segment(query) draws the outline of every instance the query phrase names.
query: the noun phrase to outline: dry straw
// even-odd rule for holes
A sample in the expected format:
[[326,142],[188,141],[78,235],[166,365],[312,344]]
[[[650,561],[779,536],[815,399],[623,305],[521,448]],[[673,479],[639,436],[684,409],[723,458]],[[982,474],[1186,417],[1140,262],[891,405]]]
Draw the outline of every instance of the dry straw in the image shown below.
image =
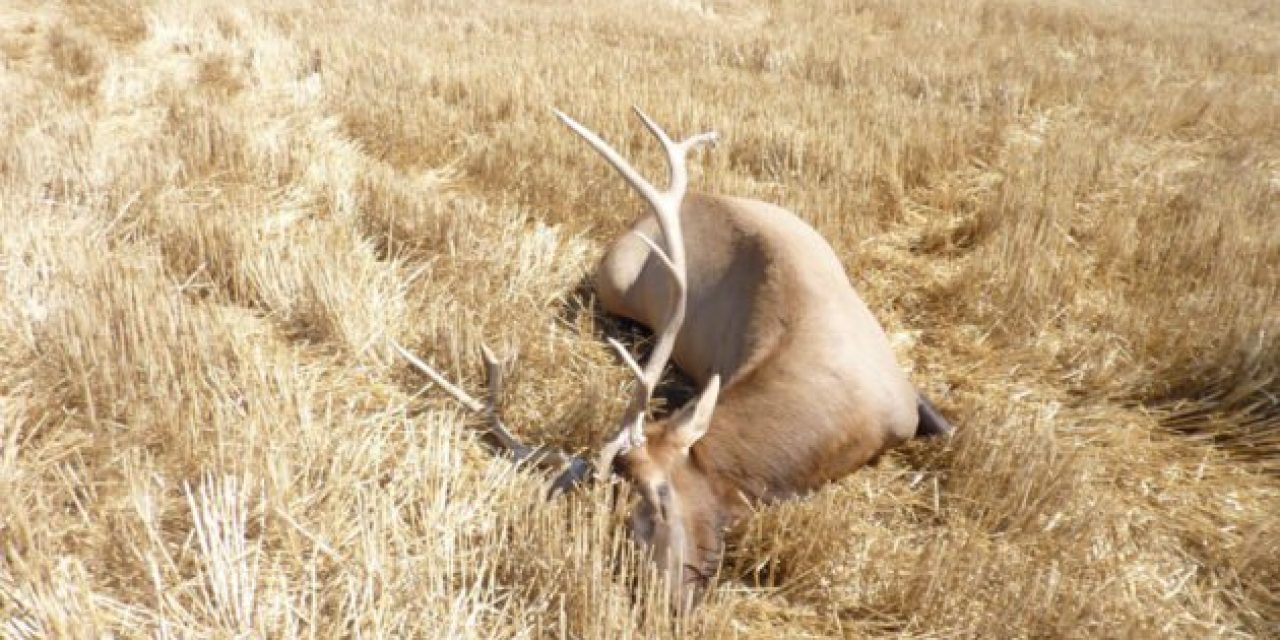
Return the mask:
[[[902,637],[1277,637],[1280,627],[1280,80],[1280,5],[1256,0],[953,0],[834,2],[528,2],[228,0],[13,0],[0,10],[0,635],[14,637]],[[400,341],[475,389],[481,340],[520,351],[505,416],[522,438],[579,451],[598,445],[623,409],[629,378],[603,341],[620,329],[595,311],[583,281],[605,245],[639,208],[633,196],[548,110],[556,105],[591,123],[652,175],[661,161],[627,110],[640,103],[676,135],[717,128],[726,140],[694,165],[694,187],[770,200],[799,212],[829,239],[919,382],[960,428],[951,443],[918,443],[806,500],[765,508],[733,538],[714,597],[692,617],[673,621],[654,595],[661,592],[621,532],[623,497],[601,487],[546,505],[540,476],[491,455],[473,437],[475,422],[393,356],[387,339]]]

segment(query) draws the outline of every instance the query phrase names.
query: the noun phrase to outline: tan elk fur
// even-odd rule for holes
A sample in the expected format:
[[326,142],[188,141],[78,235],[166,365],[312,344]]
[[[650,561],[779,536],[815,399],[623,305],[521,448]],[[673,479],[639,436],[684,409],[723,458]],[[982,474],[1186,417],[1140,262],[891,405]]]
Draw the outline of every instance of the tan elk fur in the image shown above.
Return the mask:
[[[681,209],[688,248],[689,310],[673,354],[674,362],[701,388],[714,371],[724,378],[710,429],[691,449],[689,463],[752,499],[773,499],[807,491],[850,472],[915,434],[918,421],[917,393],[895,361],[884,332],[851,285],[832,249],[814,229],[784,209],[754,200],[691,193]],[[664,318],[669,280],[645,243],[628,233],[610,248],[596,272],[596,291],[605,310],[654,327]],[[651,214],[638,220],[632,229],[653,238],[657,229]]]
[[[913,436],[945,433],[951,427],[907,380],[890,349],[885,332],[855,291],[830,245],[809,225],[783,208],[750,199],[687,193],[686,154],[717,136],[706,132],[677,143],[641,111],[636,112],[664,148],[670,171],[668,188],[659,191],[598,136],[561,112],[557,116],[599,152],[650,207],[607,251],[595,274],[595,291],[605,311],[643,323],[657,334],[652,354],[643,367],[617,341],[610,341],[637,377],[635,393],[616,435],[604,445],[596,467],[601,474],[617,473],[631,482],[641,498],[629,521],[635,539],[646,546],[670,583],[672,603],[681,610],[693,605],[717,567],[725,529],[749,513],[751,505],[795,496],[847,475]],[[489,414],[492,439],[518,459],[568,467],[554,485],[555,491],[569,487],[589,472],[587,462],[552,451],[526,447],[508,433],[493,408],[501,387],[500,367],[486,349],[491,400],[485,405],[466,395],[397,344],[397,349],[467,406]],[[700,387],[699,397],[664,420],[645,425],[647,406],[670,359]]]
[[[678,216],[684,244],[685,307],[671,358],[704,391],[697,410],[680,410],[671,419],[648,425],[639,445],[620,451],[614,468],[637,486],[643,502],[632,516],[633,533],[652,546],[656,560],[668,571],[679,604],[688,603],[715,568],[725,528],[748,512],[750,504],[795,496],[842,477],[877,459],[884,451],[918,434],[944,432],[950,427],[918,393],[897,364],[884,331],[853,288],[831,246],[809,225],[781,207],[750,199],[692,193],[683,197]],[[642,215],[608,250],[595,273],[595,290],[605,310],[661,331],[672,313],[674,279],[654,240],[665,235],[654,211]]]

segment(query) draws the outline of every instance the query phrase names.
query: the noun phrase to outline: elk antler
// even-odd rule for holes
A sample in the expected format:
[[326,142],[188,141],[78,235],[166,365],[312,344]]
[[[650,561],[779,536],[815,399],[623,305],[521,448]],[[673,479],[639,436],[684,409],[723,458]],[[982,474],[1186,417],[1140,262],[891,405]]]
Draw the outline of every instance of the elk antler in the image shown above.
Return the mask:
[[597,474],[603,477],[609,473],[614,457],[645,443],[644,422],[646,411],[655,389],[670,358],[687,310],[687,270],[684,241],[680,221],[680,208],[686,192],[688,180],[686,155],[700,144],[714,142],[719,135],[714,132],[701,133],[677,143],[638,107],[635,112],[664,148],[669,166],[669,183],[667,189],[660,191],[642,177],[611,147],[593,132],[558,110],[554,112],[560,120],[583,138],[614,167],[623,178],[644,198],[655,214],[663,237],[664,250],[655,240],[638,234],[672,276],[671,302],[670,307],[649,359],[643,369],[622,345],[613,339],[608,340],[635,375],[638,382],[618,433],[603,447],[597,462]]
[[519,463],[528,463],[541,468],[565,469],[553,484],[549,495],[553,496],[570,488],[586,476],[590,468],[589,464],[580,458],[546,447],[531,447],[522,443],[506,428],[498,414],[497,405],[503,395],[503,371],[501,363],[487,346],[482,344],[481,349],[485,365],[487,394],[486,401],[482,403],[448,380],[435,369],[393,340],[389,343],[397,352],[470,411],[485,414],[488,419],[488,434]]

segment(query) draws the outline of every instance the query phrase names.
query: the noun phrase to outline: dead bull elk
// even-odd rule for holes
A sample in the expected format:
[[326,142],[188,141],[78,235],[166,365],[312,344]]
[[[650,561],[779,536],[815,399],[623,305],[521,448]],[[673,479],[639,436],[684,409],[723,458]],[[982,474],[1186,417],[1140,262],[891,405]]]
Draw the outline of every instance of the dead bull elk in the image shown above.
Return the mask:
[[[683,609],[695,602],[715,568],[727,526],[749,514],[751,503],[765,503],[801,494],[849,474],[908,438],[948,433],[952,427],[910,383],[894,359],[883,329],[853,288],[830,245],[809,225],[780,207],[743,198],[687,193],[687,152],[717,136],[707,132],[677,143],[637,108],[638,116],[665,149],[670,172],[667,190],[656,189],[595,134],[559,111],[556,116],[597,150],[645,200],[651,209],[608,249],[595,274],[595,293],[606,311],[643,323],[658,334],[649,360],[642,368],[617,341],[609,340],[639,381],[618,433],[603,448],[596,465],[598,474],[616,473],[631,483],[641,497],[629,520],[633,537],[648,546],[671,586],[673,601]],[[587,474],[587,463],[560,453],[523,446],[505,430],[493,407],[500,389],[500,369],[486,348],[491,398],[487,406],[472,399],[396,344],[401,353],[471,409],[488,413],[492,437],[519,459],[568,467],[553,488],[564,489]],[[663,420],[645,424],[646,410],[666,364],[670,359],[702,389],[698,398]]]

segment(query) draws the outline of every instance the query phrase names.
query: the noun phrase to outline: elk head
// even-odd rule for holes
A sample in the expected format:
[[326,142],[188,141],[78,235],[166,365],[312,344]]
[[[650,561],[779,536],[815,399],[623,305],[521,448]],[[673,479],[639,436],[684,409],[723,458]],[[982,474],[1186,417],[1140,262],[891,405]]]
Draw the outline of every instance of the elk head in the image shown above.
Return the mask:
[[[687,311],[687,262],[679,214],[688,184],[686,155],[699,145],[715,141],[717,133],[703,133],[676,143],[640,109],[634,111],[663,147],[669,166],[669,185],[661,191],[642,177],[611,147],[591,131],[557,110],[557,117],[598,151],[649,205],[657,220],[663,238],[640,237],[671,276],[670,298],[650,356],[643,368],[617,340],[608,341],[638,380],[618,431],[602,448],[595,465],[595,476],[603,480],[615,474],[631,483],[640,500],[628,517],[634,539],[647,548],[668,582],[673,604],[681,611],[694,604],[717,566],[726,516],[717,487],[691,456],[691,448],[707,432],[720,390],[720,375],[711,376],[698,398],[669,417],[645,426],[648,406],[674,348]],[[579,483],[589,474],[589,465],[578,458],[521,445],[502,425],[494,409],[501,371],[489,350],[484,350],[489,372],[490,402],[482,406],[409,352],[392,343],[404,356],[468,407],[488,414],[492,438],[518,459],[566,467],[551,487],[553,495]]]
[[696,147],[716,140],[716,132],[698,134],[678,143],[638,108],[635,113],[663,147],[669,167],[669,185],[660,191],[637,173],[618,153],[591,131],[559,111],[555,114],[606,159],[652,209],[663,237],[660,241],[640,235],[655,257],[667,270],[673,284],[665,315],[649,359],[642,368],[619,341],[608,340],[638,380],[617,434],[603,447],[596,466],[598,477],[615,472],[631,483],[641,499],[629,518],[633,537],[648,548],[669,582],[673,602],[682,609],[692,605],[716,566],[722,541],[722,516],[715,488],[709,478],[692,462],[691,448],[707,431],[719,393],[720,377],[713,374],[697,400],[667,419],[645,427],[648,406],[674,348],[687,311],[687,265],[680,213],[688,182],[686,155]]
[[615,454],[611,467],[614,473],[629,482],[639,501],[632,508],[628,521],[632,537],[647,550],[668,582],[672,603],[680,610],[687,609],[700,598],[718,566],[723,539],[723,531],[729,520],[718,485],[691,459],[691,447],[707,432],[719,390],[719,376],[712,378],[699,397],[668,418],[653,423],[647,427],[644,441]]

